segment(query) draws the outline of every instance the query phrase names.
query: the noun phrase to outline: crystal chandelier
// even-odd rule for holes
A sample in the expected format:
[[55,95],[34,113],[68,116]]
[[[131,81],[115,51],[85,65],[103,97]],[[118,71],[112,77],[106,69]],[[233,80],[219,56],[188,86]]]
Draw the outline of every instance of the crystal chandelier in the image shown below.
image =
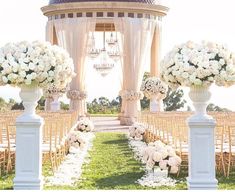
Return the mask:
[[88,44],[88,56],[92,59],[94,59],[98,57],[100,53],[100,50],[96,48],[95,39],[94,33],[92,31],[92,35],[89,37]]
[[110,48],[111,46],[111,48],[117,44],[117,37],[115,40],[113,33],[113,28],[112,30],[113,25],[111,23],[111,31],[110,38],[107,39],[106,42],[107,43]]
[[100,57],[100,63],[96,64],[94,64],[94,68],[95,68],[97,72],[101,74],[101,76],[105,77],[113,68],[114,67],[114,63],[111,62],[109,58],[109,56],[106,50],[105,45],[105,30],[103,33],[103,44],[104,48],[102,50],[101,48]]

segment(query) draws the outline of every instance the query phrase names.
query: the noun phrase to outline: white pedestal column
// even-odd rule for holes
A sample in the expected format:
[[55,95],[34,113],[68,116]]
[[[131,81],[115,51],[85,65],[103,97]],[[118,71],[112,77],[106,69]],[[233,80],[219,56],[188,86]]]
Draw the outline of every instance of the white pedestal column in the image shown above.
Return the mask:
[[14,190],[43,190],[42,165],[42,154],[41,150],[42,140],[42,134],[43,118],[36,118],[30,121],[24,119],[17,119],[16,124],[16,130],[17,128],[16,135],[16,174],[14,180]]
[[194,119],[188,119],[189,133],[189,176],[187,180],[188,189],[193,189],[200,190],[207,189],[212,190],[217,189],[217,184],[218,182],[215,177],[215,156],[214,139],[215,121],[212,119],[206,119],[198,121]]
[[153,98],[151,99],[150,100],[150,112],[154,112],[163,111],[163,104],[162,100],[158,100],[157,98]]
[[211,96],[211,94],[208,87],[191,87],[190,89],[189,96],[193,102],[195,109],[195,114],[188,119],[189,133],[189,175],[187,181],[188,189],[203,190],[207,189],[212,190],[217,189],[217,185],[218,181],[216,180],[215,167],[215,150],[214,139],[215,121],[212,117],[207,115],[206,111],[207,103]]
[[54,96],[52,103],[51,101],[51,106],[50,107],[52,112],[56,112],[60,110],[60,106],[59,97],[58,96]]
[[16,167],[15,172],[16,170],[14,181],[14,190],[40,190],[43,188],[42,169],[42,152],[41,148],[42,144],[42,132],[43,120],[40,116],[36,115],[35,110],[38,101],[42,95],[42,90],[37,88],[31,87],[23,87],[20,92],[20,96],[23,102],[25,109],[23,114],[16,119]]

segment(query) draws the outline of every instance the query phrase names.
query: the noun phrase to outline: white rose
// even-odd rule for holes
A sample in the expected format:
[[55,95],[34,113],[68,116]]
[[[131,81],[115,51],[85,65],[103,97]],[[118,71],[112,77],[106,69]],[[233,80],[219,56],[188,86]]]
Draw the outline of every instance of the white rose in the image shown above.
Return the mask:
[[171,166],[170,171],[170,173],[175,174],[179,171],[179,168],[176,166]]
[[158,152],[154,152],[153,155],[153,160],[156,162],[160,162],[162,159],[162,154]]
[[159,163],[159,167],[164,170],[168,169],[167,165],[168,161],[166,160],[161,160]]
[[6,83],[8,82],[8,78],[6,76],[2,76],[2,80],[5,84]]
[[26,72],[25,71],[21,71],[20,70],[19,75],[24,78],[25,76],[26,78]]

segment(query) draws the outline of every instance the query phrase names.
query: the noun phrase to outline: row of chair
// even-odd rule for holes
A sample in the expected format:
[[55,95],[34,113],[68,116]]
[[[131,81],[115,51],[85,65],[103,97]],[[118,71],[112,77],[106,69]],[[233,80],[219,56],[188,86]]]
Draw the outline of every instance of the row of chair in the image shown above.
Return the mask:
[[[43,146],[42,144],[43,162],[50,161],[53,173],[59,165],[63,160],[68,151],[68,144],[66,140],[67,135],[72,127],[77,121],[77,115],[78,115],[76,111],[66,112],[61,111],[56,113],[44,112],[39,111],[38,114],[44,118],[43,135]],[[16,124],[15,126],[16,117],[22,113],[19,111],[13,111],[10,113],[4,113],[0,114],[1,117],[0,122],[0,175],[6,174],[10,172],[14,169],[15,163],[16,138]]]
[[[177,152],[182,158],[182,166],[188,167],[188,131],[187,118],[193,113],[189,112],[163,112],[153,113],[143,112],[138,115],[137,121],[145,124],[148,129],[145,134],[145,140],[148,142],[153,141],[159,139],[168,144],[174,146]],[[221,172],[228,177],[233,169],[235,168],[235,113],[232,112],[226,113],[213,112],[209,114],[212,115],[216,121],[215,138],[216,164],[217,170]]]

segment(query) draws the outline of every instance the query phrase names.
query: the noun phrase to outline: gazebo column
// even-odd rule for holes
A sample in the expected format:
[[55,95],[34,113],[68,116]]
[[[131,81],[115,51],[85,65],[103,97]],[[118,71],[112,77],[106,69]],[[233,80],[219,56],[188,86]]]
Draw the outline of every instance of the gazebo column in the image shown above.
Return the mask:
[[[150,76],[160,77],[159,76],[160,72],[159,70],[160,66],[161,52],[161,36],[162,32],[161,23],[159,20],[157,25],[155,29],[153,38],[151,48],[151,55],[150,72]],[[150,99],[150,112],[153,111],[163,111],[163,103],[162,99],[158,99],[158,97],[155,101],[152,99]]]

